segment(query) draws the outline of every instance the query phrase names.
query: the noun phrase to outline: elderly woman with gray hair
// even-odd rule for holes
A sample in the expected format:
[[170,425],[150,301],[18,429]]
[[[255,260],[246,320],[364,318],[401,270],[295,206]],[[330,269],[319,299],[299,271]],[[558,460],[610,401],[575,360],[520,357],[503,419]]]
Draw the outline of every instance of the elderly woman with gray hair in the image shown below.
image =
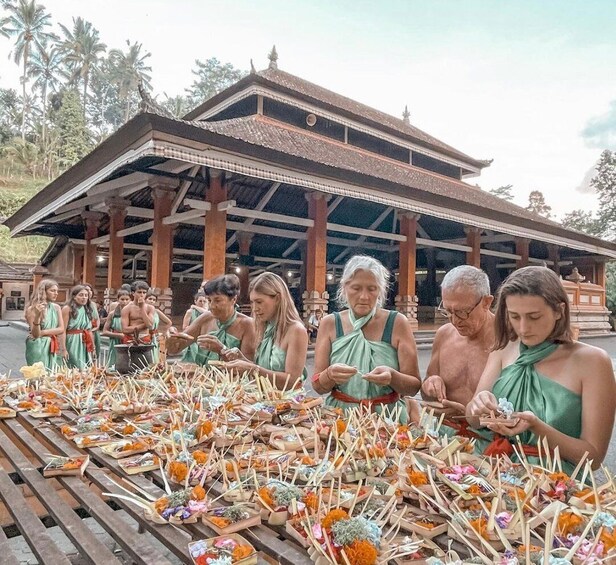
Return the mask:
[[349,408],[359,406],[366,406],[379,412],[384,410],[404,422],[407,418],[407,412],[401,396],[415,395],[421,386],[415,341],[408,321],[402,314],[384,309],[390,273],[379,261],[371,257],[360,255],[351,258],[345,266],[338,290],[338,301],[348,309],[324,317],[320,323],[315,349],[315,374],[312,378],[313,388],[320,394],[328,394],[326,404],[333,407]]

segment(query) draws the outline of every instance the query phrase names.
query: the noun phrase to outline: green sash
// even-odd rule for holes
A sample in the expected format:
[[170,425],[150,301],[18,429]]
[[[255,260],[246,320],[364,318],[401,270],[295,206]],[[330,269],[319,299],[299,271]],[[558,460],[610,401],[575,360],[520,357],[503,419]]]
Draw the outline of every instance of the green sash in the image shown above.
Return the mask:
[[152,343],[155,346],[152,350],[152,355],[154,364],[158,364],[159,360],[159,344],[157,332],[160,322],[160,318],[158,312],[155,311],[153,315],[153,325],[151,329]]
[[[111,368],[115,368],[116,356],[116,351],[115,346],[121,343],[123,341],[121,339],[110,337],[109,340],[109,347],[107,359],[107,366]],[[121,315],[117,316],[113,316],[110,325],[110,330],[118,333],[122,333]]]
[[[241,342],[238,338],[228,333],[227,330],[237,319],[237,312],[234,311],[231,317],[224,322],[216,321],[217,329],[208,332],[208,335],[212,335],[218,339],[223,344],[225,348],[239,347]],[[219,360],[220,356],[216,353],[202,348],[197,345],[195,357],[195,361],[193,361],[199,365],[204,366],[213,360]]]
[[[195,341],[185,349],[182,356],[182,362],[195,363],[199,347]],[[191,307],[191,315],[190,324],[192,324],[202,313],[194,307]]]
[[[37,362],[42,362],[46,369],[54,370],[62,359],[57,354],[51,354],[51,347],[52,337],[47,336],[36,338],[28,337],[26,341],[26,348],[25,355],[27,364],[31,365]],[[52,303],[47,303],[44,319],[41,322],[41,330],[55,329],[60,326],[57,310]]]
[[[398,351],[390,344],[397,312],[390,312],[380,341],[372,341],[365,338],[362,328],[375,316],[376,308],[366,316],[357,319],[349,308],[349,317],[353,330],[346,334],[343,333],[340,313],[335,313],[336,327],[336,338],[332,343],[329,365],[340,363],[355,367],[359,370],[346,384],[336,386],[342,392],[357,399],[368,399],[375,398],[392,393],[393,389],[388,386],[381,386],[363,379],[363,375],[370,372],[378,366],[386,366],[399,371]],[[375,410],[380,413],[384,405],[388,410],[395,408],[400,410],[400,420],[406,423],[407,417],[404,401],[401,399],[396,402],[389,404],[375,406]],[[325,401],[326,405],[344,408],[356,407],[359,405],[338,400],[328,395]]]
[[[285,372],[287,352],[281,349],[275,342],[277,328],[273,322],[267,322],[264,333],[263,338],[258,346],[255,357],[255,364],[265,369],[277,372]],[[305,366],[302,373],[302,379],[306,378],[307,374]]]
[[[92,358],[86,347],[82,333],[70,334],[66,334],[66,344],[68,355],[67,365],[71,368],[75,368],[82,369],[92,362]],[[77,308],[77,317],[69,319],[67,330],[91,330],[91,322],[88,317],[84,305]]]
[[[100,359],[101,342],[100,333],[100,319],[98,313],[98,309],[96,303],[90,302],[93,314],[92,324],[93,330],[93,334],[95,350],[97,359]],[[94,320],[98,320],[95,324]]]

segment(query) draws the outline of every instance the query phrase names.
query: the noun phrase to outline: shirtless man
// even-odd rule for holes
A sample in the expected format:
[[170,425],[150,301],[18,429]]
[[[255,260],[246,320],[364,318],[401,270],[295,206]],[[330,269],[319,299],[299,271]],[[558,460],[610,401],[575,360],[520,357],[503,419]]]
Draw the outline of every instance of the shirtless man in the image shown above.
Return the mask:
[[146,298],[150,286],[144,281],[136,281],[133,286],[133,300],[126,306],[122,310],[121,317],[122,329],[123,333],[130,337],[139,339],[147,342],[150,337],[150,331],[154,325],[154,315],[155,309],[153,305],[147,303]]
[[457,414],[463,415],[466,406],[473,397],[490,352],[494,344],[494,315],[489,311],[494,297],[490,293],[488,276],[481,270],[472,266],[465,265],[454,268],[446,274],[441,285],[442,301],[439,307],[439,312],[451,321],[436,332],[426,379],[422,382],[421,394],[424,400],[441,402],[445,407],[446,416]]

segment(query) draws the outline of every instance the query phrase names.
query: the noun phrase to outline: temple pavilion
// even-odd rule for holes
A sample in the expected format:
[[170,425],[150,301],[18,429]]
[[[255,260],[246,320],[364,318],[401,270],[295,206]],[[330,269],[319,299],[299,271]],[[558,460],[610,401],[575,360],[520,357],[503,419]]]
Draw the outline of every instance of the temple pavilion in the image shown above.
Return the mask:
[[616,245],[569,229],[479,189],[465,180],[478,176],[490,162],[472,157],[413,126],[407,111],[398,119],[278,69],[276,50],[271,51],[268,69],[250,74],[179,119],[173,118],[146,97],[141,112],[40,192],[5,222],[13,236],[40,235],[53,237],[34,278],[53,275],[65,289],[79,281],[88,281],[111,299],[122,283],[145,277],[156,290],[162,307],[173,315],[183,314],[200,282],[226,272],[236,272],[242,283],[242,302],[246,304],[249,279],[266,269],[283,275],[303,313],[335,307],[329,303],[346,260],[355,253],[367,253],[380,259],[394,274],[389,304],[405,314],[416,328],[419,322],[434,323],[441,275],[454,266],[466,263],[485,269],[494,289],[512,269],[529,264],[544,264],[567,277],[575,267],[589,288],[574,299],[600,316],[600,326],[606,329],[605,288],[605,262],[616,257]]

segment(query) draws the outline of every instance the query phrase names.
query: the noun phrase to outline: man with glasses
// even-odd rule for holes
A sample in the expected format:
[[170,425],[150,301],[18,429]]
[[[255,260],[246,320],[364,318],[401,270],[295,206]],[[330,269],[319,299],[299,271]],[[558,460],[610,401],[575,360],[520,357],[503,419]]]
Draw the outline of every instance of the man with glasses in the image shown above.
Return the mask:
[[450,322],[439,329],[435,336],[426,378],[422,384],[421,393],[424,400],[441,402],[444,406],[446,416],[463,415],[467,404],[473,398],[479,380],[494,342],[494,316],[490,310],[493,298],[491,294],[488,276],[482,270],[472,266],[464,265],[453,269],[445,275],[441,285],[442,300],[438,308],[439,314],[448,318]]

